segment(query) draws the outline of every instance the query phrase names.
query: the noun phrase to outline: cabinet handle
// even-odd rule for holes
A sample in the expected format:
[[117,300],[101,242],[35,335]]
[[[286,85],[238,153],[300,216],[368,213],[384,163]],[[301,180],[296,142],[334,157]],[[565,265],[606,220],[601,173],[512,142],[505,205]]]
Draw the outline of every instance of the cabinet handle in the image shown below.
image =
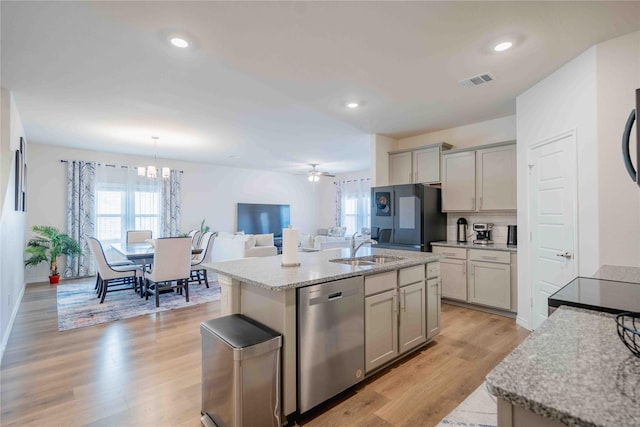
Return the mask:
[[418,183],[418,172],[416,172],[418,171],[414,172],[414,183]]
[[470,266],[469,272],[471,276],[474,276],[474,269],[471,267]]
[[405,290],[401,290],[400,308],[402,311],[406,311],[406,292]]
[[495,256],[482,256],[483,259],[492,260],[497,260],[497,257]]
[[472,197],[471,200],[471,205],[472,209],[475,209],[475,197]]
[[398,297],[397,292],[394,292],[392,299],[393,311],[393,313],[398,313]]
[[466,266],[466,262],[462,264],[463,268],[463,275],[467,276],[466,275],[467,273],[466,269],[467,271]]

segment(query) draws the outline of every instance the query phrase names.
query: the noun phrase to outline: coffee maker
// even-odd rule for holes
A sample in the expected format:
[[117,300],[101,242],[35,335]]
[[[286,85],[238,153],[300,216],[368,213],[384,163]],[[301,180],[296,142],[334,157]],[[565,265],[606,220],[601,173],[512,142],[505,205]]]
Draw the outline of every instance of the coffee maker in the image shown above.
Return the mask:
[[490,244],[495,243],[491,239],[491,235],[493,227],[493,223],[473,223],[473,229],[476,234],[476,240],[473,241],[474,244]]

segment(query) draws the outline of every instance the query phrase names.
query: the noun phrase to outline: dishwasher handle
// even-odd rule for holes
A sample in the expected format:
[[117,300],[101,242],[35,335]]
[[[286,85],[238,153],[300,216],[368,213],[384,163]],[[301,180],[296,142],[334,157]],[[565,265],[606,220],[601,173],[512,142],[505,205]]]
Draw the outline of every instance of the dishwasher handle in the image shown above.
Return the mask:
[[359,294],[359,290],[356,286],[351,288],[347,288],[340,291],[327,293],[320,290],[319,292],[315,292],[313,297],[310,293],[308,301],[308,306],[312,306],[326,303],[337,302],[346,298],[360,295]]

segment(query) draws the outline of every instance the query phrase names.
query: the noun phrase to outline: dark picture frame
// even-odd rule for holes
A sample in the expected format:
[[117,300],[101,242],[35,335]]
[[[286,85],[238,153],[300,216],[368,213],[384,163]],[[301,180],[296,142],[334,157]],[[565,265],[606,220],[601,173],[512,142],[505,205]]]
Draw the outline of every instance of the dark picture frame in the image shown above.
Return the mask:
[[391,216],[391,207],[390,192],[375,192],[375,196],[376,216]]

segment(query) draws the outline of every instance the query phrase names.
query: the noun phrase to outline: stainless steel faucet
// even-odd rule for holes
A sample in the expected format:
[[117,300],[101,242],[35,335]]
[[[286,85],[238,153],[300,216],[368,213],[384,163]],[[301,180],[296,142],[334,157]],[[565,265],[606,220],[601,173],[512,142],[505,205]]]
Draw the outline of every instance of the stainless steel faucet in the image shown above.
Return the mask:
[[356,237],[360,236],[361,234],[357,232],[352,235],[351,240],[351,258],[355,258],[357,252],[360,248],[362,246],[365,244],[369,243],[373,245],[377,244],[378,242],[372,239],[370,239],[360,242],[356,247]]

